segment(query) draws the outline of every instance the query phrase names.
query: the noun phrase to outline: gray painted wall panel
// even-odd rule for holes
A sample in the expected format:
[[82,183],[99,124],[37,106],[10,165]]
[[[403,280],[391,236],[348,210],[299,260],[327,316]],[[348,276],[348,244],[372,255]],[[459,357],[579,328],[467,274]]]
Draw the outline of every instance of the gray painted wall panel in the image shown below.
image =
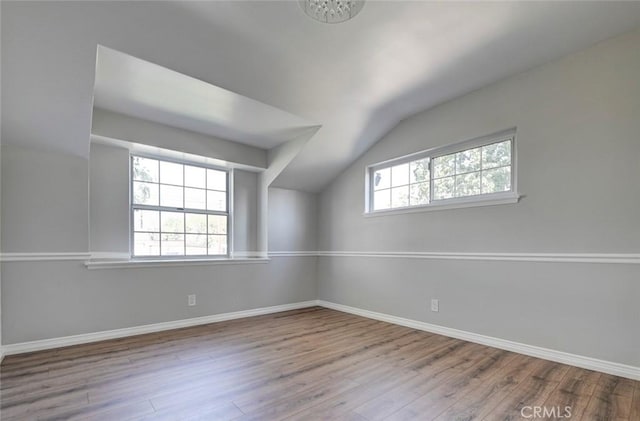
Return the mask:
[[[323,300],[504,339],[636,366],[640,366],[640,335],[637,330],[640,319],[640,307],[637,303],[640,296],[640,285],[637,265],[576,264],[552,263],[401,259],[397,258],[320,257],[318,261],[318,296]],[[439,312],[430,312],[431,298],[439,299]]]
[[[316,299],[316,257],[277,257],[264,264],[194,266],[97,270],[87,270],[80,261],[26,262],[3,262],[1,266],[3,343],[7,344],[122,328]],[[3,252],[86,252],[88,248],[88,166],[86,160],[48,151],[6,146],[2,152],[2,218]],[[91,145],[91,251],[128,252],[128,151],[113,146]],[[235,212],[235,241],[237,250],[255,250],[256,231],[257,178],[254,173],[236,170],[234,204]],[[310,234],[305,224],[315,220],[315,206],[298,206],[288,211],[289,218],[300,222],[279,234],[282,242],[292,244]],[[307,193],[289,191],[285,200],[290,200],[315,203]],[[198,304],[195,308],[186,306],[187,295],[196,293]],[[277,193],[272,202],[277,208],[279,199]],[[41,214],[51,207],[53,201],[52,214]]]
[[[640,253],[640,225],[637,218],[640,205],[640,87],[637,76],[640,72],[640,30],[482,89],[405,120],[334,181],[319,198],[319,249],[348,251],[517,252],[548,253]],[[321,257],[318,264],[318,290],[320,299],[515,341],[637,366],[640,362],[639,306],[640,292],[640,265],[417,260],[411,259]],[[364,218],[364,167],[391,158],[496,132],[516,125],[517,133],[519,192],[524,196],[518,204],[382,216]],[[440,298],[440,313],[427,311],[430,298]]]
[[88,250],[89,233],[88,228],[88,168],[87,159],[54,152],[11,146],[3,146],[2,157],[2,249],[3,253],[20,252],[80,252]]
[[130,223],[129,196],[129,153],[127,149],[92,143],[90,153],[90,250],[94,252],[106,252],[129,253],[129,227]]
[[268,210],[269,220],[269,251],[312,251],[317,250],[317,195],[293,190],[274,188],[269,188]]
[[257,250],[257,215],[258,185],[258,174],[239,170],[234,170],[234,206],[233,210],[234,230],[234,251],[253,251]]
[[267,151],[259,148],[209,136],[125,115],[102,109],[95,108],[93,112],[91,132],[93,134],[115,139],[144,144],[181,152],[193,154],[266,169],[267,159]]
[[[196,266],[94,270],[87,270],[81,262],[5,262],[2,267],[3,291],[3,343],[7,344],[122,328],[304,301],[315,299],[315,257],[295,258],[280,257],[263,264]],[[197,294],[196,307],[187,307],[187,294]]]
[[[640,204],[640,144],[638,134],[640,130],[640,84],[636,81],[640,70],[640,30],[628,35],[612,40],[580,53],[485,88],[403,121],[368,152],[341,175],[321,196],[319,247],[324,250],[462,251],[477,252],[640,252],[640,226],[637,222],[637,210]],[[363,218],[365,166],[392,158],[488,134],[514,126],[518,127],[517,137],[519,190],[523,197],[519,204],[369,218]]]

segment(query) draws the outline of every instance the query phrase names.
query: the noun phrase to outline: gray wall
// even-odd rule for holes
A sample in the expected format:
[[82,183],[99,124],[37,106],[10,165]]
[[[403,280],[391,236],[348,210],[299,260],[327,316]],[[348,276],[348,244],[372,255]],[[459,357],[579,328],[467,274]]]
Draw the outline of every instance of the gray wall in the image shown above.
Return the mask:
[[312,251],[317,250],[317,195],[293,190],[276,188],[269,188],[268,210],[269,222],[269,251]]
[[129,253],[129,231],[130,221],[129,198],[129,153],[128,149],[92,143],[90,147],[90,177],[89,181],[90,195],[89,207],[90,211],[90,241],[89,250],[93,252],[106,252]]
[[89,239],[88,222],[88,166],[85,158],[39,149],[10,146],[3,142],[2,159],[2,247],[3,253],[14,252],[87,252]]
[[[310,300],[315,299],[315,257],[273,258],[269,263],[254,264],[91,270],[87,270],[81,262],[4,262],[3,267],[3,343],[7,344],[129,327]],[[197,294],[197,307],[187,307],[187,294]]]
[[[316,257],[275,257],[266,263],[174,267],[89,270],[79,261],[50,261],[2,262],[2,331],[4,344],[9,344],[142,325],[316,299]],[[2,216],[3,252],[75,252],[86,253],[91,232],[91,251],[128,252],[128,152],[124,149],[101,145],[91,145],[91,161],[46,150],[4,145],[2,151]],[[234,205],[236,215],[235,244],[249,251],[255,246],[257,187],[257,176],[253,173],[236,170]],[[289,215],[297,221],[315,221],[314,208],[299,207]],[[302,235],[296,230],[306,228],[300,224],[283,234],[295,240],[280,239],[283,243],[294,244]],[[197,294],[197,307],[187,307],[187,294]],[[307,193],[289,192],[294,196],[309,197]],[[91,174],[91,192],[89,196],[89,174]],[[270,201],[277,207],[279,198]]]
[[[319,250],[353,251],[518,252],[549,253],[640,253],[640,225],[637,218],[640,205],[640,83],[640,31],[636,31],[474,92],[403,121],[332,183],[319,198]],[[631,265],[382,259],[355,257],[322,257],[319,261],[319,298],[339,303],[507,339],[639,366],[640,266]],[[492,133],[517,126],[519,192],[524,196],[518,204],[371,217],[364,217],[364,174],[366,165],[434,147]],[[439,297],[441,308],[439,314],[428,311],[428,300]]]
[[238,252],[243,251],[253,252],[257,250],[257,238],[258,174],[240,170],[234,170],[233,215],[233,223],[234,251]]
[[206,135],[161,124],[121,114],[98,108],[93,108],[91,133],[97,135],[120,140],[128,141],[211,158],[215,158],[234,163],[247,165],[259,168],[267,168],[267,152],[263,149]]

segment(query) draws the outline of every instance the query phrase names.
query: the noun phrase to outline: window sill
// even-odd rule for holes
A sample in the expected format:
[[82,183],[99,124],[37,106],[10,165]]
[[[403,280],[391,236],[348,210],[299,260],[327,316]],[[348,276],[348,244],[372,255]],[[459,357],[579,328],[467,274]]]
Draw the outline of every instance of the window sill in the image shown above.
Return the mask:
[[385,210],[366,212],[362,215],[366,217],[375,217],[410,213],[434,211],[453,209],[488,206],[517,203],[521,197],[518,193],[510,193],[486,198],[474,198],[463,200],[457,200],[453,201],[449,200],[420,206],[399,208]]
[[86,268],[91,270],[96,269],[111,269],[134,268],[165,267],[196,266],[223,265],[235,265],[258,264],[268,263],[270,259],[266,257],[255,257],[253,258],[227,258],[205,259],[183,259],[161,260],[125,260],[121,259],[117,260],[89,260],[84,263]]

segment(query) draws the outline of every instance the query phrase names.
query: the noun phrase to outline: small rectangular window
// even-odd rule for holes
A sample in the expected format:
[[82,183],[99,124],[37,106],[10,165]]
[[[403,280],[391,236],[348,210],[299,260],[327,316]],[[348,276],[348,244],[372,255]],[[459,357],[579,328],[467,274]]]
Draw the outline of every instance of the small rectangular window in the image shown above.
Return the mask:
[[131,175],[132,257],[157,257],[168,258],[172,257],[223,256],[228,255],[229,197],[229,171],[189,164],[139,156],[131,156]]
[[515,129],[499,134],[488,136],[457,144],[433,149],[371,166],[368,170],[369,189],[368,212],[375,212],[406,208],[435,206],[443,204],[466,203],[502,197],[515,194],[515,168],[514,163]]

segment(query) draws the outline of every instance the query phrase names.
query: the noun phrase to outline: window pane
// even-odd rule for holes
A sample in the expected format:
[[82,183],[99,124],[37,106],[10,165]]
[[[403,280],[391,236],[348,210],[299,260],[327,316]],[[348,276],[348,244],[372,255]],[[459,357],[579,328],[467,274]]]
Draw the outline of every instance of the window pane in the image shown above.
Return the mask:
[[482,165],[483,169],[492,168],[494,167],[510,165],[511,161],[511,141],[505,141],[503,142],[497,143],[485,146],[482,149]]
[[160,163],[160,183],[164,184],[183,185],[183,165],[175,163],[162,161]]
[[433,159],[433,164],[434,178],[446,177],[455,174],[455,154],[438,157]]
[[384,190],[374,191],[374,210],[390,209],[391,205],[391,193],[389,188]]
[[157,160],[144,158],[140,157],[133,157],[133,180],[145,181],[150,182],[158,182],[158,173],[159,163]]
[[220,192],[208,190],[207,193],[207,209],[209,210],[222,211],[226,211],[226,192]]
[[393,166],[391,170],[391,175],[392,187],[395,187],[409,184],[409,163]]
[[206,209],[206,191],[201,189],[191,188],[185,188],[185,208],[196,209]]
[[142,204],[154,206],[158,206],[158,202],[159,196],[158,197],[159,185],[157,184],[133,181],[133,200],[134,204]]
[[409,205],[409,186],[404,186],[402,187],[392,188],[391,199],[391,204],[392,208],[400,207],[404,207]]
[[184,246],[185,246],[183,234],[161,234],[161,256],[179,256],[184,255]]
[[135,256],[158,256],[160,253],[160,233],[134,233],[134,250],[133,252]]
[[511,191],[511,180],[510,167],[501,167],[493,169],[482,171],[482,193],[486,194],[491,193],[507,191]]
[[423,205],[429,203],[429,181],[421,183],[415,184],[410,185],[410,205]]
[[208,234],[227,234],[227,216],[219,215],[208,215]]
[[429,159],[425,157],[425,159],[414,161],[410,163],[410,182],[413,183],[425,181],[429,181]]
[[187,233],[194,233],[207,234],[207,215],[203,214],[190,214],[185,214],[186,230]]
[[391,178],[390,174],[391,168],[387,168],[376,171],[373,176],[373,186],[374,190],[386,189],[390,187],[390,178]]
[[184,232],[184,213],[178,212],[161,212],[161,231],[163,232],[180,233]]
[[226,177],[227,173],[223,171],[207,169],[207,189],[210,189],[222,191],[226,191],[226,187],[227,183]]
[[201,167],[197,167],[185,165],[184,168],[184,178],[185,176],[184,184],[185,186],[201,188],[206,188],[206,169]]
[[480,170],[480,158],[481,154],[480,152],[481,148],[476,148],[456,153],[456,174],[458,174]]
[[453,197],[454,193],[454,177],[448,177],[434,180],[434,199],[436,200],[449,198]]
[[186,234],[186,255],[207,255],[207,251],[208,247],[207,242],[207,235],[202,235]]
[[208,255],[227,255],[227,235],[208,235]]
[[477,195],[481,193],[480,188],[480,172],[471,173],[460,175],[455,177],[456,183],[455,196],[458,197]]
[[134,231],[141,231],[160,232],[159,216],[159,211],[143,210],[138,210],[137,208],[134,212]]
[[183,200],[183,188],[181,187],[165,185],[160,185],[160,206],[182,208],[184,207]]

